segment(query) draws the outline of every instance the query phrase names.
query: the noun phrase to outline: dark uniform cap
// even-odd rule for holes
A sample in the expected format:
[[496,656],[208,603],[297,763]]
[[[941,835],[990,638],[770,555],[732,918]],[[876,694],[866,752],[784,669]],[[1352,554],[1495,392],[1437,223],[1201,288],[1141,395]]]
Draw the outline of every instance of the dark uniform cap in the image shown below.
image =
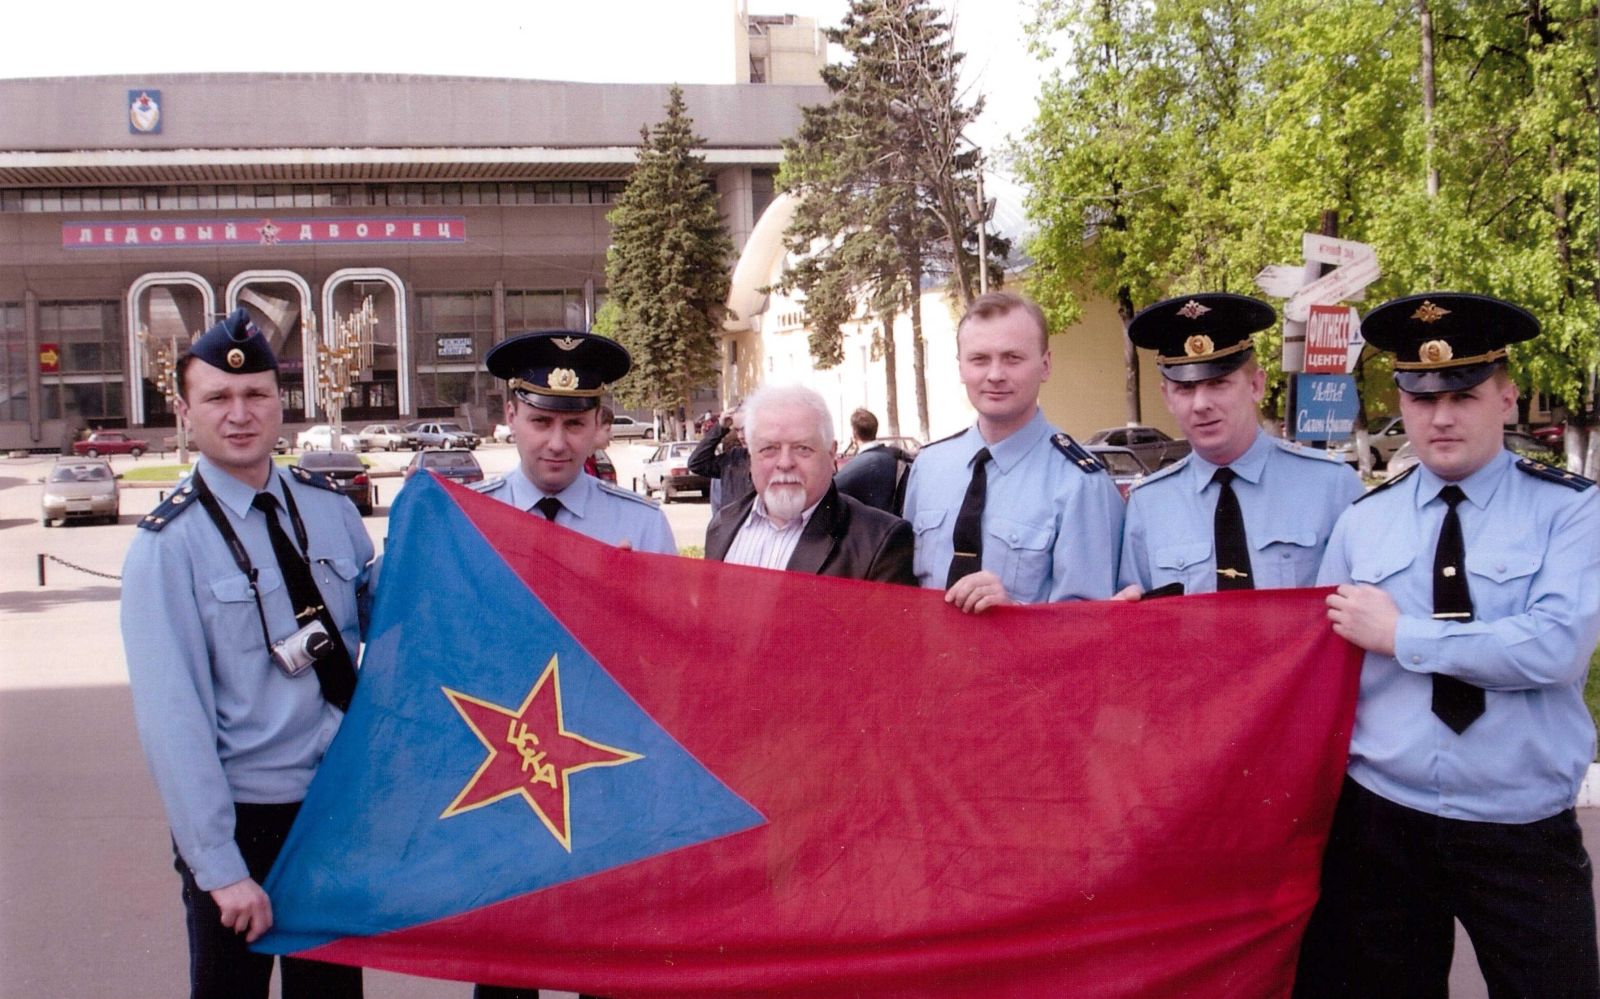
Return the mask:
[[278,369],[276,358],[264,335],[242,308],[234,311],[207,330],[191,344],[186,353],[199,360],[230,374],[248,374]]
[[1155,350],[1162,375],[1173,382],[1196,382],[1222,377],[1239,368],[1253,353],[1252,334],[1272,326],[1277,316],[1271,305],[1251,297],[1228,293],[1201,293],[1168,299],[1145,308],[1129,323],[1128,336],[1136,346]]
[[1367,314],[1360,325],[1364,338],[1376,348],[1394,353],[1395,382],[1402,390],[1415,394],[1429,394],[1469,389],[1487,380],[1507,354],[1506,345],[1535,338],[1541,329],[1535,316],[1515,305],[1487,296],[1466,293],[1438,292],[1399,298],[1380,305]]
[[486,366],[491,375],[507,380],[510,389],[522,400],[538,408],[561,411],[585,411],[599,406],[601,396],[631,369],[631,357],[617,341],[599,335],[574,331],[557,330],[522,334],[508,339],[492,348],[485,357]]

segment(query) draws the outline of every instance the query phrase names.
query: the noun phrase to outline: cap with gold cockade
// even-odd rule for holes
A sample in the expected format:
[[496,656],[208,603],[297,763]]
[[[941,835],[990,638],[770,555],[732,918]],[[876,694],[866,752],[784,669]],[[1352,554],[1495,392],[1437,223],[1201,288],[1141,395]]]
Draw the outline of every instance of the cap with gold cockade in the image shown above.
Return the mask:
[[1394,299],[1371,310],[1361,322],[1363,336],[1374,347],[1394,354],[1394,378],[1400,389],[1417,395],[1466,390],[1485,381],[1507,356],[1506,345],[1536,338],[1541,328],[1534,315],[1513,304],[1484,295],[1452,292],[1434,292]]
[[512,392],[529,404],[542,409],[575,412],[598,407],[602,395],[631,369],[631,358],[626,349],[615,341],[600,335],[575,331],[557,330],[526,333],[510,338],[492,348],[484,359],[490,375],[506,379]]
[[185,353],[199,360],[230,374],[247,374],[278,369],[278,364],[275,355],[262,332],[251,320],[245,309],[239,308],[208,329],[191,344]]
[[1176,382],[1199,382],[1228,375],[1253,355],[1252,334],[1272,326],[1277,316],[1271,305],[1249,296],[1227,293],[1198,293],[1168,299],[1150,306],[1138,313],[1129,325],[1128,334],[1134,345],[1155,350],[1162,376]]

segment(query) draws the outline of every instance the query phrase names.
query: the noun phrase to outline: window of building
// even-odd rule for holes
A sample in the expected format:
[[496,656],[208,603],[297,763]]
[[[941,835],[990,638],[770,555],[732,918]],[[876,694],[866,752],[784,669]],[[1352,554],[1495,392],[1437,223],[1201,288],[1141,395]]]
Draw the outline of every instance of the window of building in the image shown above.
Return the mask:
[[754,84],[767,83],[767,60],[763,57],[751,56],[750,61],[750,82]]
[[758,220],[774,199],[776,170],[771,169],[758,168],[752,170],[751,184],[752,198],[752,221]]
[[45,302],[39,306],[39,343],[56,345],[59,355],[59,371],[41,376],[45,386],[42,417],[46,419],[103,418],[126,418],[122,379],[125,360],[119,317],[119,304],[114,301],[89,301],[85,302]]
[[19,303],[0,303],[0,420],[25,421],[28,417],[28,372],[31,359],[27,356],[23,306]]

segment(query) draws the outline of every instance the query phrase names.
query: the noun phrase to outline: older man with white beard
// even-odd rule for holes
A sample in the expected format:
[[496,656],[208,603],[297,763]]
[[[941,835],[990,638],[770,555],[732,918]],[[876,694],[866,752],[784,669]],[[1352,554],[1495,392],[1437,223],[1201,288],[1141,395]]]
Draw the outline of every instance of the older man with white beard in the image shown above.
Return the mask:
[[835,443],[831,416],[824,400],[815,391],[797,386],[762,387],[744,406],[754,492],[719,509],[707,529],[706,558],[752,566],[915,586],[912,534],[908,523],[838,492],[833,483]]

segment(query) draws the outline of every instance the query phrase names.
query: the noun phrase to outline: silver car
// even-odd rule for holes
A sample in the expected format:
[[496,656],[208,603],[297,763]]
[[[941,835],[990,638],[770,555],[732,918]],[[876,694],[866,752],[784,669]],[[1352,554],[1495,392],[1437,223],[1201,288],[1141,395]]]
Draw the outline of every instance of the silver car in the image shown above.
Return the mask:
[[41,522],[44,527],[52,527],[52,521],[66,522],[73,519],[98,520],[115,525],[120,515],[119,475],[114,474],[109,463],[103,459],[73,459],[58,461],[47,478],[43,492]]

